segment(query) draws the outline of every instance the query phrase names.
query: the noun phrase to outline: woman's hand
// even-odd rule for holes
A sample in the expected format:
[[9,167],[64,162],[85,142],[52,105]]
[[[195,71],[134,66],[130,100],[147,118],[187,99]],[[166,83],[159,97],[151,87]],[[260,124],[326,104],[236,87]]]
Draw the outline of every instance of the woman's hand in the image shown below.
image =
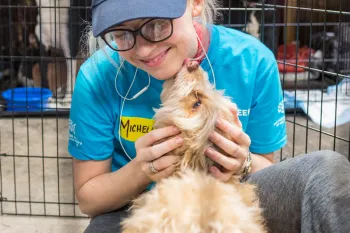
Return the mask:
[[213,166],[210,169],[211,174],[218,179],[224,182],[228,181],[232,175],[236,174],[240,174],[243,170],[249,151],[249,147],[251,143],[249,136],[242,131],[242,125],[238,117],[237,111],[237,107],[234,106],[230,109],[233,114],[234,118],[234,125],[225,120],[219,119],[218,118],[216,127],[230,135],[233,139],[233,141],[229,140],[216,132],[214,132],[211,134],[209,139],[216,145],[226,152],[229,156],[224,155],[220,153],[212,148],[208,148],[206,152],[207,156],[219,164],[224,168],[220,171],[217,167]]
[[158,144],[154,145],[157,141],[169,137],[174,136],[180,133],[179,129],[173,126],[153,130],[139,138],[135,143],[136,151],[136,160],[140,166],[141,170],[149,177],[149,179],[156,182],[171,175],[174,171],[176,163],[180,161],[180,156],[176,156],[172,155],[162,156],[165,154],[175,149],[183,144],[183,139],[178,135],[178,136],[162,142]]

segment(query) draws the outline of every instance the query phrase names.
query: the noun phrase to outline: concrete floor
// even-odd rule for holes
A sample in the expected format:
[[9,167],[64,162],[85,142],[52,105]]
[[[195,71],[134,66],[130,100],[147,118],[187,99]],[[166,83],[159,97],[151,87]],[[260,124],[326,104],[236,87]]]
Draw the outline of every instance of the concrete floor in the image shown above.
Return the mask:
[[286,118],[287,118],[287,125],[288,143],[276,156],[279,162],[282,155],[282,159],[286,158],[290,158],[298,155],[308,153],[313,151],[322,150],[333,150],[349,158],[350,145],[349,141],[350,133],[350,123],[344,124],[339,126],[335,128],[329,128],[321,127],[313,122],[309,119],[302,115],[298,115],[294,116],[288,114]]
[[84,219],[63,218],[51,217],[38,217],[16,216],[0,216],[0,232],[3,233],[82,233],[85,229],[88,223],[88,220]]
[[[4,215],[0,216],[0,233],[18,233],[22,232],[31,233],[74,233],[83,232],[88,224],[89,219],[81,213],[74,198],[72,177],[71,160],[67,151],[68,120],[65,118],[28,118],[18,118],[12,119],[10,118],[0,119],[0,153],[5,153],[10,156],[1,156],[1,183],[0,190],[2,197],[8,200],[1,203],[0,209]],[[24,215],[80,216],[84,218],[64,217],[21,216]],[[23,156],[21,157],[14,157],[10,155]],[[5,215],[7,214],[20,214],[18,215]],[[29,200],[32,204],[28,204]],[[64,203],[59,205],[56,203]]]
[[[67,151],[68,133],[68,119],[64,118],[14,118],[2,118],[0,122],[0,153],[4,153],[9,156],[1,156],[0,168],[1,180],[0,192],[7,201],[1,202],[0,206],[4,215],[0,216],[0,232],[8,233],[23,232],[30,233],[83,232],[88,223],[89,219],[85,218],[53,217],[35,217],[22,216],[24,214],[28,215],[79,216],[84,217],[77,206],[73,191],[71,160]],[[307,119],[303,116],[287,116],[288,124],[288,145],[276,155],[277,160],[288,158],[320,149],[334,149],[348,157],[349,151],[349,134],[350,124],[346,124],[334,129],[321,129],[328,134],[316,132],[321,128],[308,120],[309,130],[306,130]],[[335,139],[327,134],[334,135],[334,133],[345,140]],[[19,214],[20,216],[8,215],[5,214]],[[309,129],[313,127],[316,131]],[[10,155],[17,155],[16,158]]]

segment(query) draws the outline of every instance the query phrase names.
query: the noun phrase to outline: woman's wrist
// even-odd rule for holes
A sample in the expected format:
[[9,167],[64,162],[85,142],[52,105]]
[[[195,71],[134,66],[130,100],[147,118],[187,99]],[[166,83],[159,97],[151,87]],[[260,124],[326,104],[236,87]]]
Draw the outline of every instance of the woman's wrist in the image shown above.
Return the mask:
[[250,174],[252,174],[269,166],[273,165],[273,163],[262,155],[251,153],[252,162],[252,166],[251,169]]
[[251,172],[252,168],[252,158],[251,153],[252,152],[248,151],[248,154],[246,159],[243,165],[241,172],[241,181],[245,179]]
[[131,171],[137,171],[137,173],[135,174],[133,174],[133,178],[137,178],[135,179],[138,183],[138,186],[142,187],[146,187],[153,182],[142,170],[139,163],[138,163],[136,159],[132,159],[129,164],[131,167],[130,166]]

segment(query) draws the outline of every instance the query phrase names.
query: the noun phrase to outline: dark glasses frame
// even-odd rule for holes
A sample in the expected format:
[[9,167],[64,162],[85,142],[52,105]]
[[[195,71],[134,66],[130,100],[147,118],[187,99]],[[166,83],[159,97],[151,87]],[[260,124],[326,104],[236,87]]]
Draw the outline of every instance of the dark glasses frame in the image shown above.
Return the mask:
[[[118,52],[122,51],[126,51],[130,50],[135,46],[136,42],[136,37],[137,35],[141,35],[146,41],[153,43],[157,43],[166,40],[172,36],[173,32],[173,19],[161,18],[152,18],[141,25],[138,29],[134,30],[128,29],[110,29],[104,32],[101,36],[101,37],[108,46],[113,50]],[[150,40],[143,35],[142,32],[142,28],[147,24],[152,21],[156,21],[154,20],[168,20],[170,23],[171,27],[171,31],[169,35],[165,38],[161,40],[157,41],[154,41]],[[126,49],[117,49],[112,47],[105,37],[107,33],[113,32],[116,31],[126,31],[131,33],[133,37],[134,41],[133,45],[130,48]]]

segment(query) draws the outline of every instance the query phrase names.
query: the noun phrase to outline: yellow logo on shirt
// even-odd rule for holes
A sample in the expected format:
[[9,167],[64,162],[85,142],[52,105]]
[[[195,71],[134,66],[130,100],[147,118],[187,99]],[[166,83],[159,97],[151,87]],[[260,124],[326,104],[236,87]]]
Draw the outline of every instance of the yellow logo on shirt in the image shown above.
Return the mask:
[[153,129],[154,121],[154,119],[143,118],[137,117],[122,117],[121,119],[120,132],[121,137],[126,140],[134,142],[140,137],[149,132]]

